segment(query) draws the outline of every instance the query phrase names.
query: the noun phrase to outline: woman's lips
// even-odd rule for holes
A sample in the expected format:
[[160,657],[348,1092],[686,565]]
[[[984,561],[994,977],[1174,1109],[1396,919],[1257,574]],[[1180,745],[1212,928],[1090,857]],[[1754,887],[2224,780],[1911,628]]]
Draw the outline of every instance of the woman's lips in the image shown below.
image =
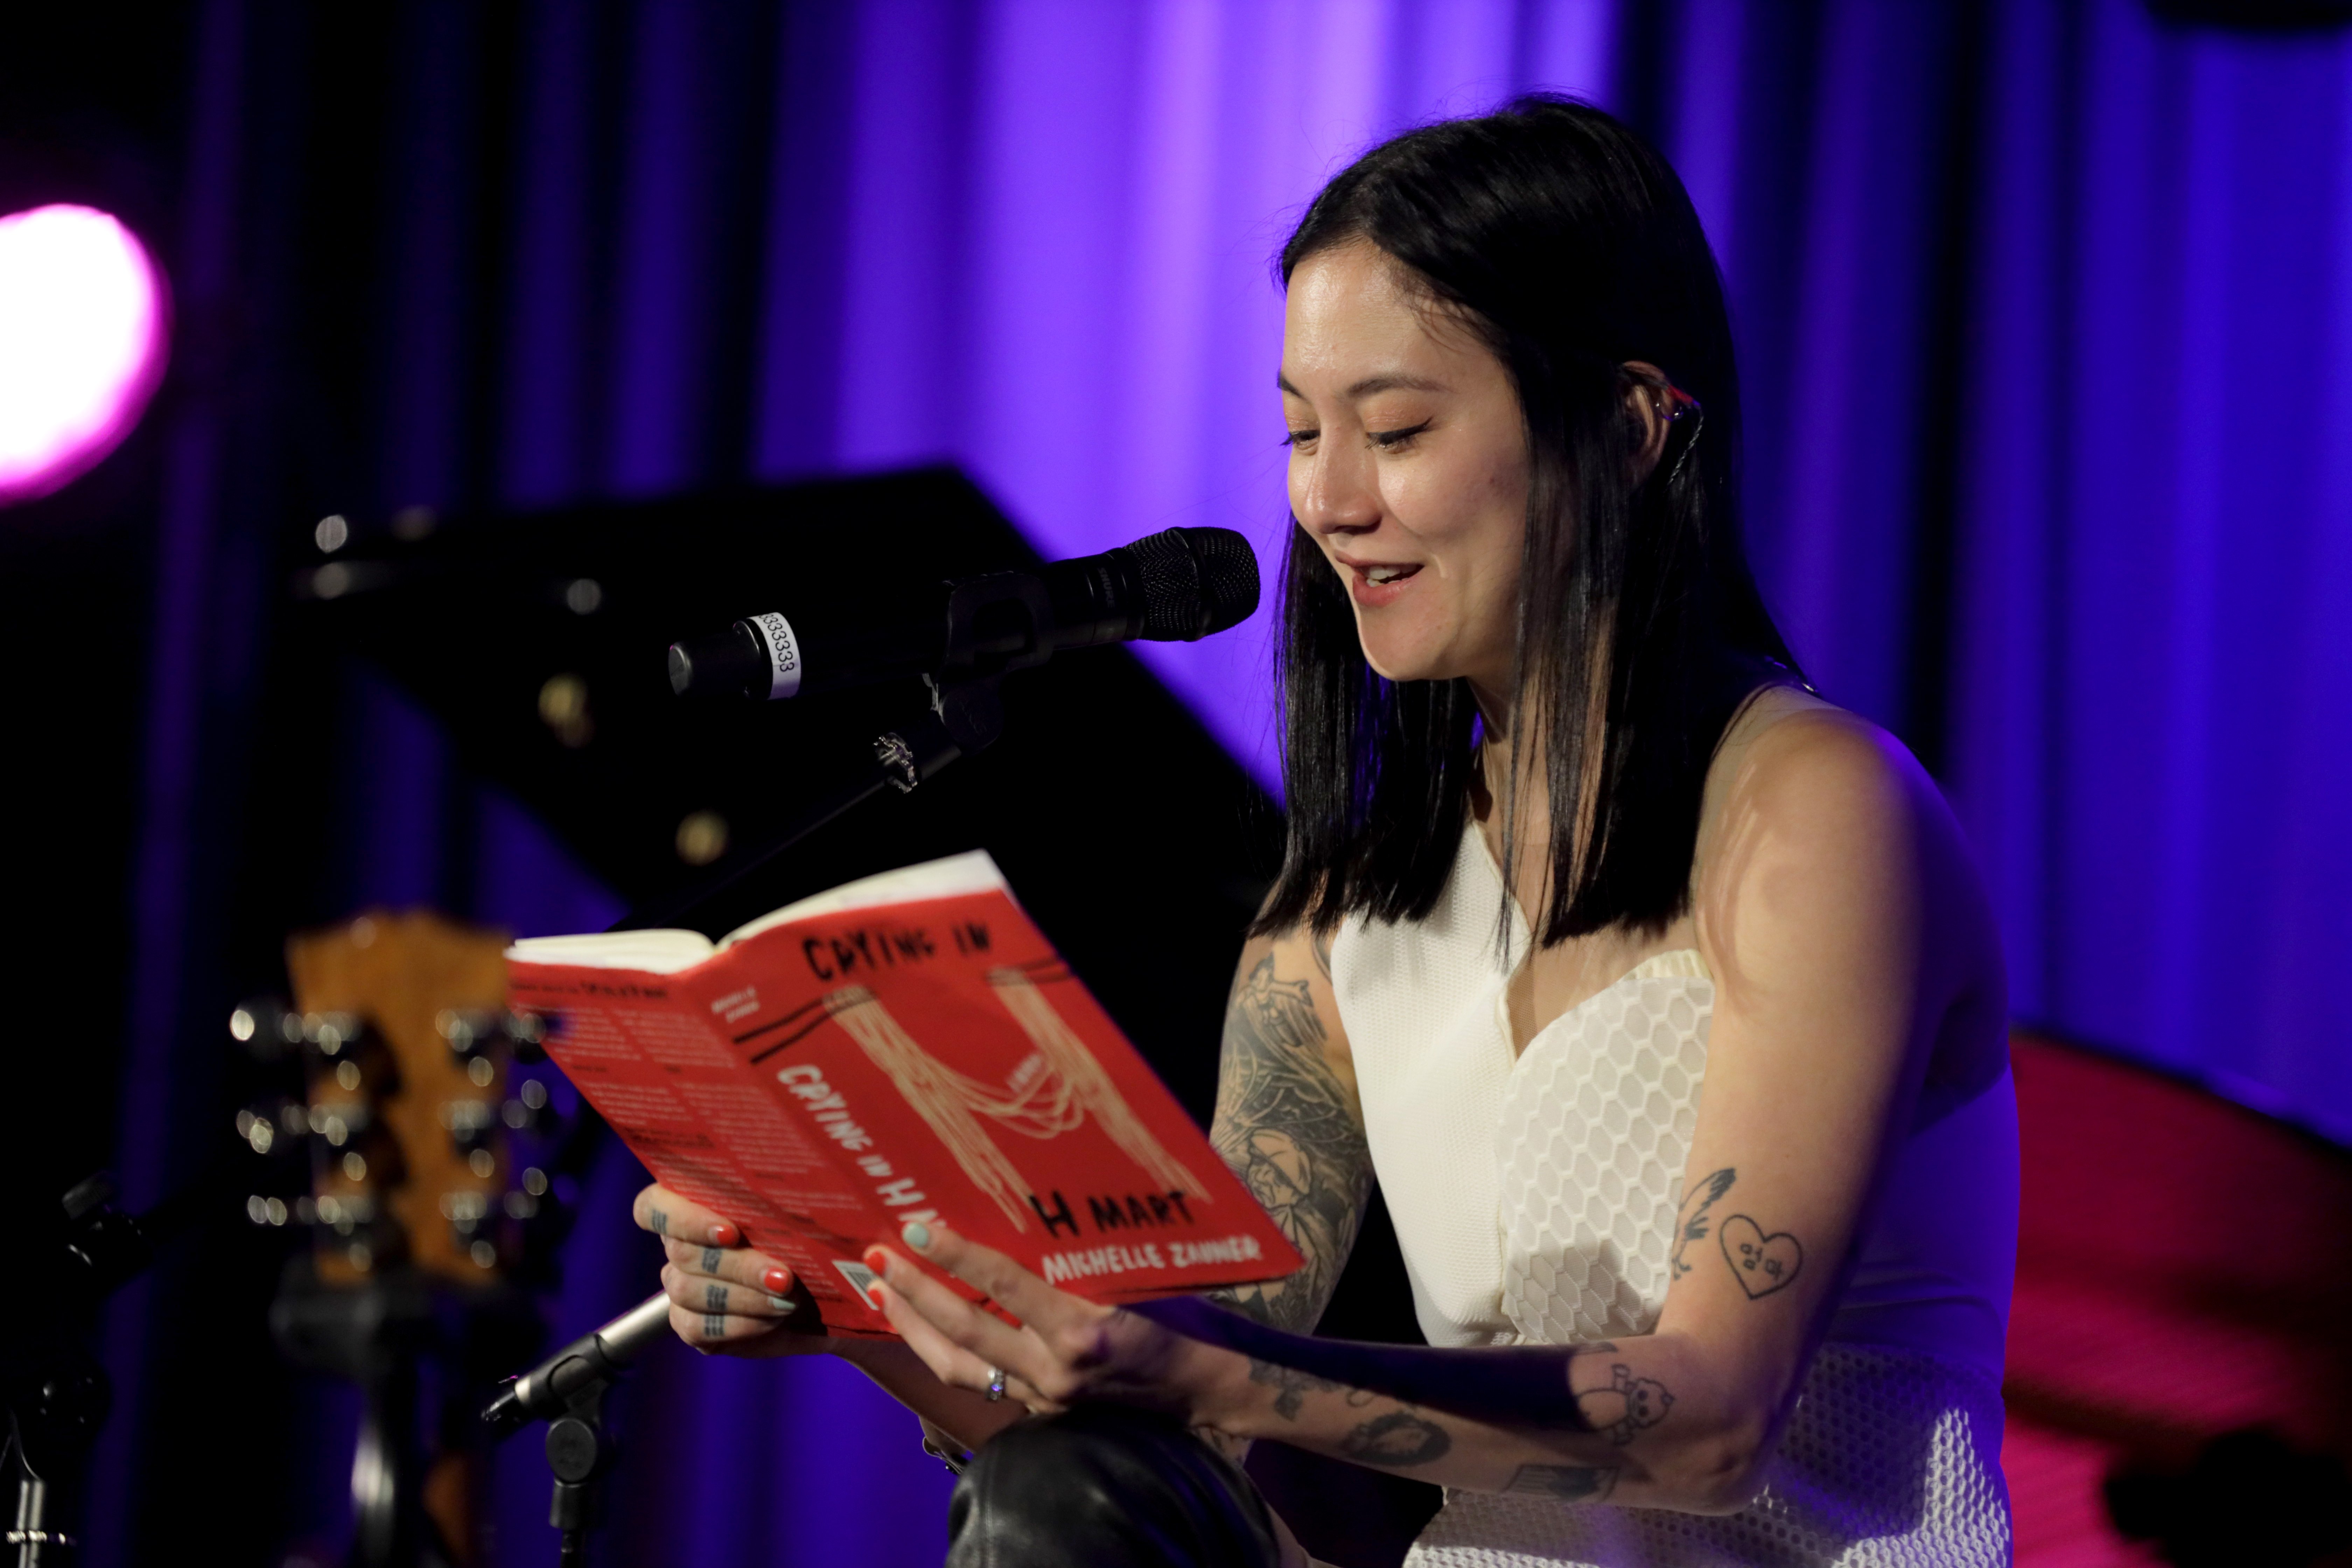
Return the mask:
[[1355,604],[1369,608],[1380,608],[1394,603],[1405,593],[1410,584],[1422,569],[1419,564],[1356,563],[1348,563],[1349,590]]

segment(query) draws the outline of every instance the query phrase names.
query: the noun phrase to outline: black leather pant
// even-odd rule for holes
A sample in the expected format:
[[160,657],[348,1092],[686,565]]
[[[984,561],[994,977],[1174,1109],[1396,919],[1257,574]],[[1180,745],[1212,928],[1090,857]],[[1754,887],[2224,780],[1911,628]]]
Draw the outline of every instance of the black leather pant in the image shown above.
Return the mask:
[[998,1434],[971,1459],[950,1499],[949,1568],[1274,1568],[1279,1560],[1271,1515],[1255,1488],[1238,1468],[1176,1422],[1116,1405],[1087,1405],[1018,1424]]

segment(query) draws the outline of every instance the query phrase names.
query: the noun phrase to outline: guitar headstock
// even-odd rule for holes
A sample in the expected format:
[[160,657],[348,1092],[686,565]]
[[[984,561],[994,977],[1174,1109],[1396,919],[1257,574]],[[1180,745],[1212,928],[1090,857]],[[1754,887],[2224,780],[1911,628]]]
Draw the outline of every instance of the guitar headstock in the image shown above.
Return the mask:
[[347,1285],[404,1264],[459,1284],[487,1284],[512,1270],[547,1231],[552,1200],[545,1171],[518,1159],[519,1134],[536,1140],[551,1119],[546,1081],[515,1069],[539,1058],[537,1020],[508,1012],[503,934],[464,926],[430,913],[369,913],[340,925],[291,937],[286,952],[294,1004],[247,1003],[231,1018],[231,1034],[262,1055],[299,1056],[305,1081],[302,1098],[251,1108],[238,1115],[239,1136],[265,1155],[298,1146],[309,1152],[310,1192],[292,1200],[257,1194],[247,1204],[255,1224],[310,1226],[320,1279]]

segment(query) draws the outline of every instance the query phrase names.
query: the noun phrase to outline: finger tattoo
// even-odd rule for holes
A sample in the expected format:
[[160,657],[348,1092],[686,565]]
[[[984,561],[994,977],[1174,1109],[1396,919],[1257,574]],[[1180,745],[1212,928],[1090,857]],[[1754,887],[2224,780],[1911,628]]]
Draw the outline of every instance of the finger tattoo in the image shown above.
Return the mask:
[[716,1315],[724,1313],[728,1303],[728,1287],[723,1284],[715,1283],[706,1286],[706,1310],[709,1313]]
[[723,1256],[722,1249],[715,1247],[707,1247],[702,1252],[701,1271],[707,1274],[717,1274],[720,1268]]
[[716,1312],[705,1314],[703,1321],[703,1332],[707,1338],[719,1339],[726,1336],[727,1331],[725,1315]]
[[649,1209],[648,1214],[649,1229],[654,1235],[667,1237],[668,1221],[666,1212],[658,1209]]

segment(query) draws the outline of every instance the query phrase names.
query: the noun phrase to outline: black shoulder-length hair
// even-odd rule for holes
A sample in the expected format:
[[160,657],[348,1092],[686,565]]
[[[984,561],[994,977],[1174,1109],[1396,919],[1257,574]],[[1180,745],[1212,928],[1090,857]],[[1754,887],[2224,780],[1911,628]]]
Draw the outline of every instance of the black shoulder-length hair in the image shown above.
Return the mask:
[[[1719,271],[1684,186],[1664,158],[1629,128],[1591,105],[1547,95],[1523,98],[1487,116],[1431,123],[1375,147],[1330,181],[1280,253],[1283,284],[1310,255],[1368,240],[1480,331],[1513,377],[1525,422],[1531,471],[1517,630],[1513,754],[1540,761],[1554,814],[1548,900],[1537,923],[1544,945],[1616,925],[1659,928],[1685,911],[1703,784],[1715,749],[1738,706],[1765,680],[1801,679],[1758,592],[1740,543],[1736,466],[1739,417],[1732,345]],[[1330,927],[1346,915],[1419,920],[1438,902],[1457,854],[1476,758],[1477,714],[1465,680],[1389,682],[1366,664],[1346,590],[1304,529],[1293,528],[1286,566],[1277,657],[1288,829],[1284,868],[1254,931]],[[1638,483],[1633,461],[1644,431],[1626,405],[1631,360],[1651,363],[1700,405],[1675,423],[1663,458]],[[1512,863],[1516,791],[1504,792],[1505,865]],[[1591,801],[1587,832],[1564,805]]]

